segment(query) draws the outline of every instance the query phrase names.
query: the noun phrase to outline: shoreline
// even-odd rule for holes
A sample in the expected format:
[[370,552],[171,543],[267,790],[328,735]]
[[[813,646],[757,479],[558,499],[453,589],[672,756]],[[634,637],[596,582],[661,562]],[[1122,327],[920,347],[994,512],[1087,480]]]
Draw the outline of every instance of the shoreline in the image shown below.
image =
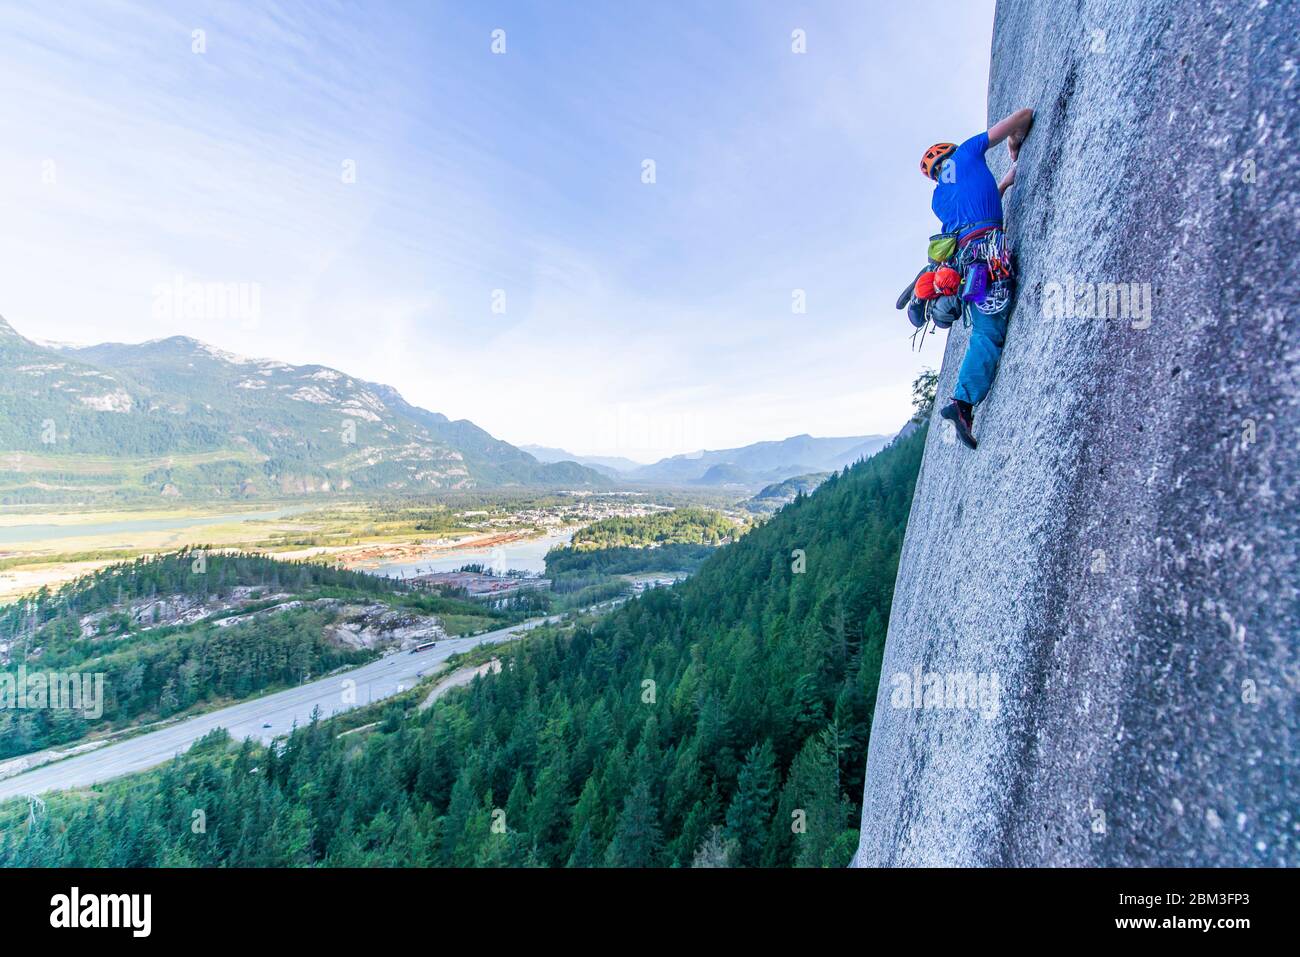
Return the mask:
[[[535,529],[498,531],[438,540],[402,541],[332,546],[314,546],[281,551],[265,547],[233,545],[216,545],[213,551],[244,550],[287,561],[309,560],[316,558],[336,560],[346,568],[377,573],[384,565],[420,562],[424,559],[443,557],[456,552],[491,548],[516,542],[533,540],[567,530],[563,528],[547,528],[539,532]],[[44,587],[53,588],[118,562],[173,551],[174,547],[141,549],[132,557],[18,565],[0,572],[0,605],[8,604]]]
[[531,530],[487,533],[442,541],[435,540],[339,546],[321,546],[282,552],[267,552],[271,557],[294,560],[322,555],[337,555],[346,567],[364,569],[397,562],[412,561],[457,551],[488,548],[513,542],[543,538],[554,530],[538,532]]

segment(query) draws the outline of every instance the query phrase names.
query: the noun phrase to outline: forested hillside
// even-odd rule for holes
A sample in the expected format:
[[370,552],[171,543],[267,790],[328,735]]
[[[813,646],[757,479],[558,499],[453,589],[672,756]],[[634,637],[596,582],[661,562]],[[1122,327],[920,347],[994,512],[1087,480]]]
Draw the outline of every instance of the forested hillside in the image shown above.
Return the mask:
[[[673,589],[653,591],[592,625],[531,639],[509,654],[500,674],[483,678],[424,713],[405,717],[392,709],[378,730],[339,738],[329,722],[313,723],[265,754],[249,742],[234,750],[217,741],[150,777],[121,780],[95,796],[51,796],[33,825],[17,804],[0,811],[0,864],[139,865],[375,865],[843,866],[857,842],[858,799],[896,567],[924,440],[922,429],[797,499],[767,524],[715,553],[693,578]],[[196,835],[190,825],[195,807],[206,810],[207,830]]]
[[602,519],[579,530],[573,535],[570,547],[575,551],[616,547],[646,547],[673,544],[703,544],[716,545],[741,531],[736,522],[716,511],[695,507],[686,507],[641,515]]
[[0,610],[0,663],[7,671],[74,672],[104,675],[102,713],[89,715],[73,709],[37,708],[0,710],[0,759],[74,742],[92,734],[180,714],[202,705],[238,700],[260,692],[292,685],[342,666],[362,664],[409,635],[426,637],[467,628],[511,623],[530,611],[523,607],[494,608],[432,593],[412,593],[399,581],[308,562],[286,562],[259,555],[210,553],[194,550],[141,559],[107,568],[52,592],[45,591]]
[[259,587],[274,590],[332,586],[375,595],[403,590],[402,582],[316,562],[289,562],[258,554],[189,549],[112,565],[53,590],[44,588],[0,608],[0,642],[39,632],[55,635],[80,636],[80,617],[137,599],[164,596],[199,596],[220,595],[237,586]]
[[743,525],[717,511],[698,507],[684,507],[637,516],[615,517],[598,521],[576,532],[569,545],[552,548],[545,557],[547,575],[555,592],[569,596],[564,601],[571,605],[587,605],[628,592],[631,588],[629,581],[621,576],[649,573],[690,574],[722,544],[743,533]]
[[672,544],[653,549],[638,547],[617,547],[583,550],[564,548],[552,549],[545,557],[547,575],[552,578],[558,591],[569,590],[568,582],[588,576],[608,576],[658,570],[674,570],[693,571],[716,551],[716,546],[699,544]]

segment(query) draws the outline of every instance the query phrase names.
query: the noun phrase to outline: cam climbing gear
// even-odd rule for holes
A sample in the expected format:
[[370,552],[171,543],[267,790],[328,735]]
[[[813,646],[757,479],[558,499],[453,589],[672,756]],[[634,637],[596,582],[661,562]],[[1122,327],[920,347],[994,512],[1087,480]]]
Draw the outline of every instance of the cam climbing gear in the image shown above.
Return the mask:
[[927,178],[935,179],[940,164],[957,150],[956,144],[950,143],[936,143],[926,150],[920,164],[921,171]]
[[1003,311],[1010,303],[1012,287],[1011,280],[998,280],[990,285],[985,299],[973,305],[986,315],[995,315]]
[[972,282],[970,275],[981,265],[987,272],[985,292],[981,298],[963,297],[984,314],[993,315],[1005,309],[1010,301],[1014,279],[1011,250],[1001,223],[988,221],[963,228],[959,243],[960,253],[958,258],[959,266],[967,277],[967,284]]

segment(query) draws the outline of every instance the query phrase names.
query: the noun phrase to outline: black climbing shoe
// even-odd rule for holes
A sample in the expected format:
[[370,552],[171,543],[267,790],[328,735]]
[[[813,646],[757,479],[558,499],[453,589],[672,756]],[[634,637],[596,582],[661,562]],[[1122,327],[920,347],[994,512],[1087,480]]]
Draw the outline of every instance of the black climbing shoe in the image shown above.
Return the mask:
[[977,448],[977,442],[973,435],[973,406],[963,401],[954,399],[940,410],[940,416],[952,422],[958,437],[971,449]]

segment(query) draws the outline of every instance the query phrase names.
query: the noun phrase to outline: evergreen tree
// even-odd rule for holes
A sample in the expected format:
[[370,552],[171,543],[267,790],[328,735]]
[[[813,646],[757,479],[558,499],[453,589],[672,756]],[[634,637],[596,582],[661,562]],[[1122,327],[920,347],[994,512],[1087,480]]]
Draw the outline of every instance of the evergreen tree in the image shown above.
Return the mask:
[[613,867],[651,867],[657,864],[662,841],[655,803],[648,784],[643,781],[635,785],[626,799],[614,830],[614,834],[606,855],[606,865]]
[[760,861],[768,835],[777,785],[774,750],[768,740],[759,745],[754,745],[748,753],[738,779],[736,792],[726,814],[726,837],[736,843],[736,863],[742,866],[756,866]]

